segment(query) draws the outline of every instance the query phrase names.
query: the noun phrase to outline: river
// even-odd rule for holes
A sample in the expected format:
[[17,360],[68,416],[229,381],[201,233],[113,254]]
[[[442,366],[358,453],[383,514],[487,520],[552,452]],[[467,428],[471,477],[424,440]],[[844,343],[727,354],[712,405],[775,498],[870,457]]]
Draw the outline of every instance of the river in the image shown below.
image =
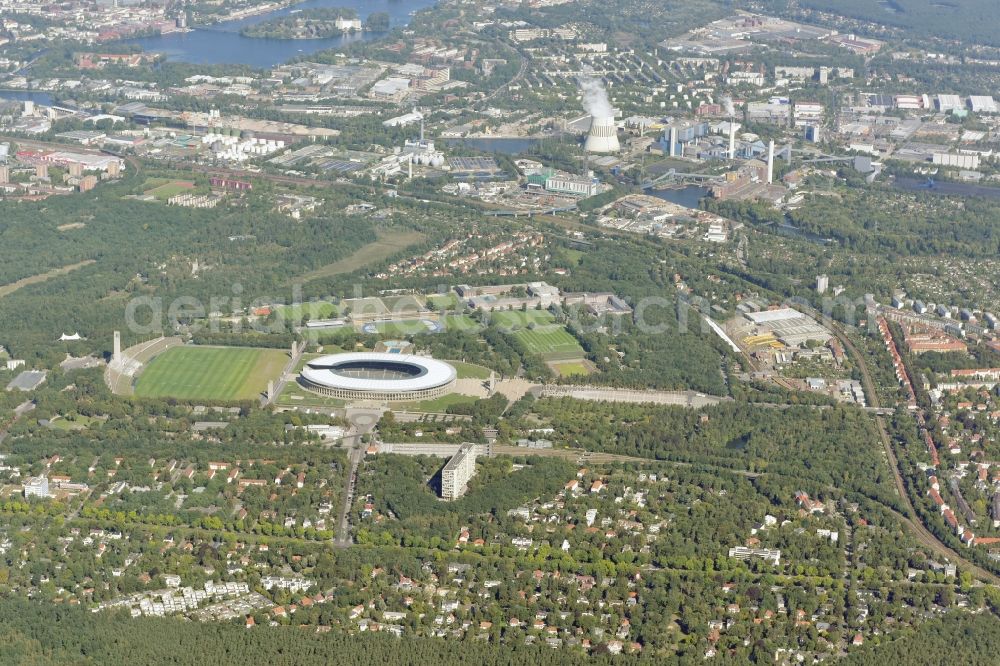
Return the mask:
[[925,192],[930,194],[965,197],[1000,198],[1000,188],[984,186],[974,184],[943,181],[933,181],[933,185],[929,186],[928,181],[902,177],[898,177],[891,181],[894,188],[912,192]]
[[354,9],[363,20],[373,13],[384,12],[389,14],[391,28],[406,25],[414,12],[434,5],[434,0],[307,0],[300,3],[268,13],[233,21],[228,21],[194,29],[190,31],[124,40],[125,44],[138,44],[144,51],[163,53],[171,61],[199,64],[245,64],[256,68],[265,69],[317,51],[335,48],[354,42],[375,39],[385,34],[365,32],[322,39],[303,40],[251,38],[240,34],[240,28],[307,9],[343,7]]
[[701,199],[706,197],[710,194],[710,190],[704,187],[696,185],[688,185],[683,187],[652,190],[648,190],[647,194],[660,198],[678,205],[693,209],[698,209],[700,204]]
[[53,102],[52,96],[49,92],[41,91],[7,90],[0,90],[0,99],[4,100],[27,101],[32,101],[39,105],[46,106],[51,106]]

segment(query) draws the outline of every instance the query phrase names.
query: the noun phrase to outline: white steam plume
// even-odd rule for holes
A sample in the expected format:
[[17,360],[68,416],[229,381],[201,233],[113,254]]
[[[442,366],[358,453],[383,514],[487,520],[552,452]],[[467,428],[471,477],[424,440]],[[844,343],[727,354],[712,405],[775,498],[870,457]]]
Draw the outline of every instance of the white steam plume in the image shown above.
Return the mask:
[[726,115],[730,117],[734,117],[736,113],[733,101],[730,96],[726,95],[721,98],[720,101],[725,110]]
[[595,75],[591,67],[584,67],[582,75],[578,77],[578,83],[583,99],[584,108],[592,117],[613,117],[614,113],[605,88],[602,79]]

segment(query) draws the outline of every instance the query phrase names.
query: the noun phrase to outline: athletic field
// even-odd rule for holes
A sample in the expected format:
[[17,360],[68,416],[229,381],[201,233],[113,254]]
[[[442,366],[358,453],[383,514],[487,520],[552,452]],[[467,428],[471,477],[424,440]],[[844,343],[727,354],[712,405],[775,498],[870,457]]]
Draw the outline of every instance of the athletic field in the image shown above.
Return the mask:
[[289,358],[285,351],[270,349],[178,346],[172,348],[151,360],[139,375],[135,387],[135,395],[139,397],[170,397],[188,400],[209,400],[230,401],[255,399],[265,391],[269,380],[277,380]]
[[591,372],[587,365],[584,361],[569,361],[565,362],[556,362],[549,364],[557,373],[560,377],[585,376]]
[[153,187],[143,193],[152,196],[161,201],[166,201],[171,197],[195,188],[195,183],[190,181],[168,181]]
[[290,321],[297,325],[302,323],[304,317],[308,315],[311,320],[317,320],[333,318],[340,313],[337,307],[332,303],[324,301],[311,301],[303,303],[277,306],[275,310],[279,318]]
[[522,329],[514,331],[512,335],[520,341],[530,352],[538,354],[544,358],[551,359],[559,358],[566,359],[575,357],[582,358],[584,353],[577,340],[560,325],[553,325],[549,326],[539,326],[533,329]]

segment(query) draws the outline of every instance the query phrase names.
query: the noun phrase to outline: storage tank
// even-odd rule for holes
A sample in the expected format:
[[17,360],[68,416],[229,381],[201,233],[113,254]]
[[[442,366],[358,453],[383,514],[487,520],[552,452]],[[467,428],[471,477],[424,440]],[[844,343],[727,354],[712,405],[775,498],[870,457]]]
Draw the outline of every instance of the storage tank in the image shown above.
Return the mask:
[[584,147],[585,152],[600,153],[608,153],[620,151],[620,146],[617,135],[617,127],[613,117],[603,116],[601,117],[592,117],[592,122]]

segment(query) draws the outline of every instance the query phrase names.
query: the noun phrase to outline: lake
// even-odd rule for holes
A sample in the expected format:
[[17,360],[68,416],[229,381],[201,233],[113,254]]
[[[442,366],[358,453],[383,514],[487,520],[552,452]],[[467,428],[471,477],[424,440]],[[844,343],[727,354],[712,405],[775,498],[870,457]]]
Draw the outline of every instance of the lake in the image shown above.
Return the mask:
[[317,51],[336,48],[358,41],[367,41],[381,37],[384,33],[364,33],[312,40],[244,38],[239,32],[241,28],[305,9],[344,7],[354,9],[363,21],[372,13],[385,12],[389,14],[391,27],[403,26],[409,22],[412,13],[434,5],[434,0],[307,0],[291,6],[256,16],[199,27],[190,31],[123,40],[124,43],[139,45],[144,51],[164,53],[166,60],[199,64],[245,64],[256,68],[265,69]]

